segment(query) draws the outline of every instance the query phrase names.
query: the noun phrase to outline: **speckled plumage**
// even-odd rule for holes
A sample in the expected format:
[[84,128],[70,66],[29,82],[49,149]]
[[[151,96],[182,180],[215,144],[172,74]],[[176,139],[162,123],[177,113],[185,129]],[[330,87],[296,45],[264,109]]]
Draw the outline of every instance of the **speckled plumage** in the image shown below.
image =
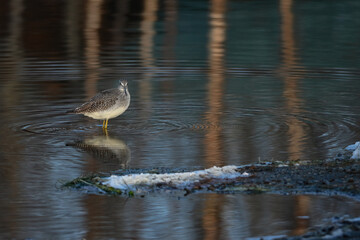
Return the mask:
[[[103,124],[103,128],[107,128],[108,119],[114,118],[120,115],[126,111],[130,103],[130,94],[127,85],[127,81],[121,81],[118,88],[109,89],[102,91],[80,106],[74,109],[72,112],[78,114],[82,114],[89,117],[96,119],[104,120]],[[104,124],[106,120],[106,125]]]

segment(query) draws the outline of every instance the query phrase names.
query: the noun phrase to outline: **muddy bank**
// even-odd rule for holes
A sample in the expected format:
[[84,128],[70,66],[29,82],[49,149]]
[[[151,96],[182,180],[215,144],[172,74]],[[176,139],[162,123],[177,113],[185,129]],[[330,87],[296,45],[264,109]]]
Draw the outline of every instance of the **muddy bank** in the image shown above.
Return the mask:
[[[356,218],[352,219],[345,217],[334,217],[325,223],[321,226],[309,229],[307,233],[301,236],[289,237],[267,237],[273,240],[314,240],[323,239],[332,240],[347,239],[351,240],[360,239],[360,218]],[[262,239],[261,237],[257,239]]]
[[236,191],[271,192],[282,194],[302,194],[307,193],[335,195],[339,194],[359,198],[360,194],[360,166],[358,160],[344,159],[337,159],[323,161],[303,161],[281,162],[266,163],[241,167],[238,171],[245,171],[252,176],[248,178],[244,178],[239,181],[234,182],[232,186],[224,186],[223,191]]
[[[158,182],[142,191],[140,186],[135,187],[139,194],[133,188],[125,189],[118,189],[108,185],[104,184],[104,179],[111,175],[94,175],[78,178],[65,184],[64,187],[70,187],[87,191],[91,193],[100,193],[121,195],[142,196],[147,193],[156,193],[158,191],[183,191],[184,195],[200,192],[214,192],[231,194],[240,193],[260,193],[295,194],[314,194],[337,195],[345,195],[356,198],[360,198],[360,166],[359,161],[346,158],[321,161],[310,161],[270,162],[238,167],[235,171],[239,172],[239,176],[232,178],[202,178],[190,184],[182,185],[174,185],[173,181]],[[152,174],[156,176],[165,172],[171,172],[170,170],[162,169],[149,169],[145,170],[124,170],[116,174],[126,176],[129,174]]]

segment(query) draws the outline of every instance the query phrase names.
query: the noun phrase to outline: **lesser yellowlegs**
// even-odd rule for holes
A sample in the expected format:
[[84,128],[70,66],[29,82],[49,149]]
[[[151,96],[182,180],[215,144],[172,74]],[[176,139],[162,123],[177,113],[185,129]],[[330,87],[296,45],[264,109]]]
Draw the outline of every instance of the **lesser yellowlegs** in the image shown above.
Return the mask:
[[124,81],[120,81],[119,87],[111,89],[104,90],[97,94],[88,101],[71,111],[68,112],[72,113],[81,114],[96,119],[103,120],[103,129],[107,129],[108,120],[116,117],[120,115],[126,111],[130,103],[130,94],[128,90],[127,81],[123,80]]

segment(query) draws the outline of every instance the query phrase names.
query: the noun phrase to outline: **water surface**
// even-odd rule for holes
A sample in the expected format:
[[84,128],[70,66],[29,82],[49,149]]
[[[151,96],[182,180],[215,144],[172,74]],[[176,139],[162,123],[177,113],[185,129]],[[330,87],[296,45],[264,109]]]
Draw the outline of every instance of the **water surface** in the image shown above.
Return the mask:
[[[60,183],[91,172],[108,172],[123,168],[149,168],[156,167],[179,168],[203,168],[233,164],[240,165],[260,161],[331,158],[340,149],[359,140],[360,130],[360,48],[359,41],[360,17],[360,2],[351,0],[323,2],[315,1],[177,1],[173,0],[121,1],[88,0],[84,1],[41,1],[12,0],[1,1],[0,18],[0,172],[2,179],[0,186],[0,238],[19,238],[48,239],[56,235],[60,239],[149,239],[153,238],[176,239],[229,239],[281,234],[296,235],[334,215],[359,215],[359,202],[339,197],[195,194],[186,197],[162,195],[131,199],[97,196],[58,189]],[[100,121],[65,113],[91,97],[98,91],[116,86],[121,78],[128,79],[132,102],[125,115],[109,121],[108,137],[103,134]]]

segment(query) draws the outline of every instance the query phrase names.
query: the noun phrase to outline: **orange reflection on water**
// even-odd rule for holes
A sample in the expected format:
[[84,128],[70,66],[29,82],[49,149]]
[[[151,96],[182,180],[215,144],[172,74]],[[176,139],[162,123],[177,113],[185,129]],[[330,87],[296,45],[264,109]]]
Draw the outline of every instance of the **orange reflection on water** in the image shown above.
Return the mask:
[[223,195],[214,195],[214,197],[212,198],[207,198],[204,204],[203,213],[203,220],[202,222],[204,231],[204,235],[203,239],[206,240],[221,239],[221,235],[223,232],[222,225],[224,224],[221,224],[223,217],[222,218],[225,196]]
[[[169,69],[167,78],[161,83],[161,88],[163,92],[172,93],[174,90],[174,80],[176,76],[176,71],[169,70],[175,68],[176,52],[175,50],[176,46],[176,39],[178,36],[177,27],[178,17],[177,0],[166,0],[164,3],[164,9],[165,13],[164,22],[164,30],[165,30],[163,42],[164,42],[163,51],[164,65]],[[172,94],[168,94],[169,97]]]
[[[299,82],[300,78],[299,75],[292,72],[295,68],[298,68],[297,63],[295,38],[293,29],[294,27],[292,8],[292,0],[282,0],[280,3],[280,9],[282,20],[281,24],[282,52],[283,61],[281,71],[284,81],[284,90],[283,94],[285,102],[285,106],[289,115],[302,113],[302,108],[303,99],[299,95]],[[303,127],[303,123],[294,117],[291,116],[287,118],[289,142],[288,150],[290,159],[300,159],[303,151],[302,147],[303,145],[302,141],[306,135]]]
[[[224,54],[225,56],[224,44],[226,36],[226,24],[225,20],[226,6],[226,1],[222,0],[212,0],[210,10],[210,28],[208,48],[209,54],[208,60],[209,68],[209,77],[207,101],[208,105],[208,109],[205,115],[205,119],[212,126],[207,129],[204,140],[205,158],[205,167],[224,165],[223,140],[223,130],[221,126],[221,120],[223,113],[224,104],[223,101],[225,77],[224,74]],[[207,198],[204,205],[202,222],[204,231],[204,239],[220,239],[222,230],[221,225],[224,204],[223,206],[224,197],[220,195],[217,195],[213,198]]]
[[141,36],[140,37],[140,57],[143,69],[145,69],[143,74],[142,79],[139,83],[139,87],[138,94],[140,99],[139,103],[143,106],[139,107],[142,109],[141,115],[142,119],[146,119],[151,111],[152,107],[151,95],[152,93],[152,86],[150,80],[153,75],[153,71],[147,71],[154,68],[154,59],[153,54],[155,30],[155,23],[157,19],[158,4],[158,0],[150,0],[148,1],[144,1],[144,7],[142,15],[142,20],[140,23]]
[[[292,8],[293,0],[280,0],[280,9],[282,20],[281,24],[282,36],[282,51],[283,63],[281,71],[283,73],[284,83],[284,90],[283,95],[285,100],[285,104],[288,114],[292,115],[292,114],[296,115],[304,111],[302,109],[303,100],[299,95],[299,84],[300,76],[291,72],[295,69],[299,67],[297,62],[295,36],[293,29],[294,29],[294,25]],[[289,144],[288,149],[290,161],[291,160],[301,159],[301,156],[304,150],[302,141],[306,135],[303,123],[296,118],[291,116],[287,117]],[[297,216],[309,216],[310,199],[306,196],[296,196],[295,215],[295,220],[296,224],[292,234],[299,235],[304,234],[308,227],[309,223],[307,219],[301,219]]]
[[154,61],[153,53],[154,43],[154,37],[156,33],[155,28],[155,23],[157,19],[158,4],[158,0],[149,0],[144,2],[144,10],[142,16],[143,18],[140,24],[141,35],[140,42],[140,54],[141,60],[145,68],[149,68],[153,67]]
[[85,83],[86,96],[89,98],[96,94],[97,90],[96,88],[96,84],[99,78],[99,70],[100,66],[99,55],[100,49],[99,35],[99,31],[101,24],[101,20],[102,6],[103,0],[88,0],[86,10],[85,29],[84,29],[86,45],[85,50],[85,61],[87,69],[87,74],[86,78]]
[[307,196],[298,196],[296,197],[295,206],[295,213],[294,211],[295,217],[295,227],[292,232],[293,235],[300,235],[305,234],[309,226],[309,219],[305,218],[300,218],[305,216],[306,217],[310,215],[310,211],[309,209],[311,205],[311,201],[309,197]]
[[224,43],[226,36],[226,24],[225,19],[226,5],[226,1],[220,0],[211,1],[210,23],[209,44],[208,42],[209,57],[208,61],[209,67],[209,76],[207,101],[208,103],[208,109],[205,115],[205,119],[212,126],[207,129],[204,141],[206,167],[210,167],[216,165],[223,165],[223,130],[221,127],[221,118],[223,114],[224,102],[223,104],[224,86],[225,81],[224,70],[224,58],[225,52],[224,47]]

